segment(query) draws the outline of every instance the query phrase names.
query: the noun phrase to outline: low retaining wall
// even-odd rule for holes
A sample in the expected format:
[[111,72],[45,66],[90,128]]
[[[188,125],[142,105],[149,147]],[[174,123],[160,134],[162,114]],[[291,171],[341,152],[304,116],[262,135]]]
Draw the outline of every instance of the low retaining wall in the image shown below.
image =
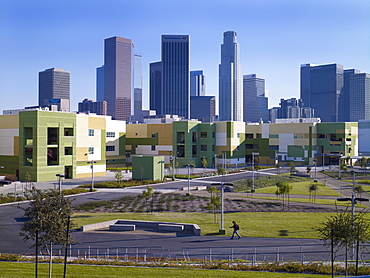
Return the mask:
[[98,223],[81,226],[83,232],[101,229],[108,229],[112,226],[117,225],[117,226],[122,225],[129,225],[134,226],[136,230],[147,229],[157,231],[175,231],[177,236],[200,236],[200,227],[196,224],[181,223],[163,222],[147,221],[127,220],[118,219],[114,220]]

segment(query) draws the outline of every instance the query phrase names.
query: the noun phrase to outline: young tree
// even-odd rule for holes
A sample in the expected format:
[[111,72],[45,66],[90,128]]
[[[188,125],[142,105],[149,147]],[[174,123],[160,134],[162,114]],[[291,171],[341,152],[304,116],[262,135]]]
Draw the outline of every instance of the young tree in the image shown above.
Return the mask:
[[289,163],[288,165],[289,167],[289,171],[292,172],[296,170],[294,164],[293,163]]
[[357,272],[359,248],[360,244],[363,244],[369,241],[370,237],[369,227],[370,225],[365,218],[365,213],[363,212],[357,213],[354,217],[352,214],[345,211],[326,219],[328,221],[320,223],[320,225],[317,229],[324,246],[330,247],[332,256],[332,272],[336,254],[341,250],[344,249],[345,253],[345,265],[346,277],[348,273],[348,254],[352,246],[356,245],[356,272]]
[[123,181],[124,177],[123,171],[119,170],[115,171],[114,170],[115,179],[116,179],[119,186],[120,186],[121,182]]
[[203,173],[204,171],[204,169],[208,167],[208,163],[206,158],[203,156],[201,160],[201,162],[203,169]]
[[149,186],[147,186],[147,190],[144,190],[141,195],[141,197],[145,200],[145,204],[147,208],[147,212],[148,214],[150,210],[149,205],[149,201],[153,194],[153,188]]
[[[52,269],[52,261],[53,245],[60,244],[67,248],[68,245],[74,242],[74,240],[69,232],[69,228],[71,225],[70,218],[72,214],[71,200],[66,198],[56,190],[46,193],[33,187],[28,193],[27,195],[30,200],[30,203],[28,207],[23,209],[25,218],[30,219],[22,225],[20,235],[25,241],[32,240],[35,242],[30,248],[36,247],[36,256],[37,256],[39,248],[45,248],[49,250],[50,257],[49,272],[49,277],[51,277]],[[37,257],[36,258],[36,273],[37,271]]]
[[313,182],[315,183],[312,183],[308,186],[309,194],[310,192],[309,197],[310,201],[315,202],[317,190],[318,190],[318,186],[317,183]]
[[220,192],[216,187],[212,186],[212,187],[207,188],[207,193],[208,191],[211,195],[210,202],[207,203],[207,207],[210,209],[213,209],[214,215],[214,223],[217,223],[216,212],[216,210],[220,208],[221,206],[221,199]]
[[281,196],[282,204],[283,205],[282,207],[284,211],[286,204],[287,201],[287,206],[289,211],[290,199],[290,192],[292,188],[292,186],[287,183],[283,182],[278,182],[276,183],[277,189],[275,193],[278,197]]

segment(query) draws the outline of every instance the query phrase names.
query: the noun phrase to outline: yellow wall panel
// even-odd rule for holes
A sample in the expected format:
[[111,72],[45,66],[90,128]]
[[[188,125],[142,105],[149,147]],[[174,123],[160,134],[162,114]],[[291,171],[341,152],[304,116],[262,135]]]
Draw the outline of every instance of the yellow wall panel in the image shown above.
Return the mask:
[[105,118],[95,117],[91,116],[90,118],[89,116],[89,121],[88,125],[89,129],[96,129],[105,130],[106,128],[106,123]]
[[131,125],[126,125],[126,138],[147,138],[147,124],[129,124]]
[[19,115],[1,115],[0,118],[0,129],[18,129],[19,127]]
[[19,156],[19,136],[15,136],[14,139],[14,156]]

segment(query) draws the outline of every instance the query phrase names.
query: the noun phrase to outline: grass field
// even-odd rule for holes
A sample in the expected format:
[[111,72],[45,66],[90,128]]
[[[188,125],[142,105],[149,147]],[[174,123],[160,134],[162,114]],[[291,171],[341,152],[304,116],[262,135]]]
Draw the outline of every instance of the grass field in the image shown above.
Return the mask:
[[[291,186],[292,184],[292,189],[290,193],[292,195],[309,195],[309,193],[308,186],[313,183],[310,181],[305,181],[303,182],[298,182],[290,183]],[[318,189],[316,193],[317,196],[342,196],[342,195],[326,186],[320,183],[317,183],[318,187]],[[255,190],[255,194],[256,193],[275,194],[277,187],[275,186],[271,186],[269,187],[261,188]]]
[[[320,204],[336,206],[349,207],[351,206],[351,202],[339,202],[333,199],[315,199],[314,205],[315,204]],[[307,198],[293,198],[291,197],[289,198],[290,202],[296,202],[309,203],[313,203]],[[248,196],[248,198],[261,199],[268,200],[272,200],[281,201],[275,197]],[[367,208],[366,207],[366,206],[359,204],[354,205],[357,207]]]
[[[245,277],[256,278],[260,277],[271,278],[300,278],[331,277],[331,275],[322,275],[286,273],[275,273],[263,272],[241,271],[213,270],[191,269],[155,268],[129,267],[99,266],[74,265],[67,265],[67,277],[72,278],[80,278],[107,277],[111,278],[126,277],[151,277],[155,278],[172,277],[185,277],[189,278],[210,277]],[[33,277],[35,276],[34,272],[35,266],[33,263],[20,263],[0,262],[0,277],[15,278],[22,278]],[[63,265],[53,265],[53,277],[62,277],[63,273]],[[39,264],[39,277],[48,277],[48,264]]]
[[[293,238],[319,238],[315,228],[320,223],[325,221],[327,217],[330,217],[334,213],[313,213],[291,212],[239,212],[235,213],[225,213],[225,228],[231,226],[231,222],[235,221],[239,224],[241,228],[240,232],[242,236],[252,237]],[[157,221],[187,223],[195,223],[200,226],[202,235],[216,235],[221,225],[214,223],[214,217],[212,213],[155,213],[151,214],[141,213],[77,213],[73,215],[73,220],[78,228],[83,225],[118,219]],[[228,237],[232,234],[232,229],[226,229]]]

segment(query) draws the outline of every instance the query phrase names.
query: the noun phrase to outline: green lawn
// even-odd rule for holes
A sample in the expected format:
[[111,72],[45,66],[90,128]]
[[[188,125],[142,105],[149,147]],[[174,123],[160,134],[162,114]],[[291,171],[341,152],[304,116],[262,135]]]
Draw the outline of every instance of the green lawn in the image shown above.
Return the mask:
[[[309,193],[308,186],[313,182],[309,181],[305,181],[303,182],[297,182],[291,183],[289,184],[293,186],[290,194],[293,195],[309,195]],[[342,196],[342,195],[326,186],[320,183],[317,183],[318,187],[318,189],[316,193],[317,196]],[[255,190],[255,194],[256,193],[275,194],[277,187],[275,186],[271,186],[269,187],[261,188]]]
[[[233,230],[229,228],[232,221],[236,221],[241,227],[240,235],[250,237],[268,237],[277,238],[281,237],[298,238],[319,238],[315,228],[318,224],[324,221],[334,213],[308,213],[286,212],[239,212],[235,213],[225,213],[225,227],[227,232],[226,236],[230,236]],[[187,223],[194,223],[200,226],[202,235],[215,235],[217,234],[221,224],[214,224],[212,213],[154,213],[149,215],[145,213],[75,213],[72,220],[77,224],[77,228],[83,225],[107,221],[117,219],[144,220],[149,221],[157,221]]]
[[[155,268],[129,267],[99,266],[79,265],[68,265],[66,277],[73,278],[82,278],[105,277],[113,278],[117,277],[151,277],[155,278],[172,277],[185,277],[189,278],[210,277],[248,277],[252,278],[256,277],[277,278],[299,278],[330,277],[330,275],[297,274],[293,273],[292,274],[263,272],[241,271],[212,270],[192,269]],[[20,278],[35,277],[34,270],[35,267],[33,263],[20,263],[0,262],[0,277],[15,278]],[[62,277],[63,273],[63,265],[53,265],[53,277]],[[47,277],[48,273],[48,264],[39,264],[39,277]]]
[[[345,206],[349,207],[351,206],[351,202],[339,202],[333,199],[315,199],[315,204],[333,205],[333,206],[337,205],[338,206]],[[313,203],[307,198],[292,198],[292,197],[288,199],[292,202]],[[281,201],[282,200],[275,198],[277,197],[264,197],[258,196],[260,197],[254,196],[248,196],[248,198],[260,199],[269,200]],[[357,207],[367,208],[366,207],[366,206],[359,204],[354,205]]]

